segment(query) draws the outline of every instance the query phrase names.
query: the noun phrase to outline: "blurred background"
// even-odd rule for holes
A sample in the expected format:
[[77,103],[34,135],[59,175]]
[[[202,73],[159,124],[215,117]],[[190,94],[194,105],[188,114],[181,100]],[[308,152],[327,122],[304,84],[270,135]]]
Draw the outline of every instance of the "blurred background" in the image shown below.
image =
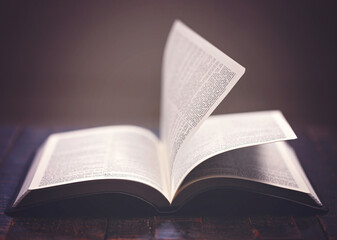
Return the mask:
[[337,1],[156,1],[1,1],[0,14],[0,124],[22,124],[52,126],[56,125],[85,127],[118,124],[134,124],[155,129],[159,125],[161,60],[166,39],[174,19],[178,18],[210,42],[246,68],[246,73],[216,110],[214,114],[276,109],[282,110],[289,122],[298,125],[305,124],[336,125],[337,121],[336,61],[337,51]]

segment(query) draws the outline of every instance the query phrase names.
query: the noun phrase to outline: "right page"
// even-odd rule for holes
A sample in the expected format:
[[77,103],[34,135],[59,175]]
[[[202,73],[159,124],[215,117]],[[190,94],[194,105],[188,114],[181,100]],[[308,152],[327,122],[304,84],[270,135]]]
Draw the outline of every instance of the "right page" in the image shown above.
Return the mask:
[[162,91],[161,112],[160,135],[165,151],[163,155],[168,156],[167,163],[168,172],[170,173],[175,160],[175,156],[183,146],[203,122],[219,104],[229,92],[246,70],[239,64],[209,43],[178,20],[176,20],[169,34],[164,53],[162,69]]
[[212,116],[208,118],[194,135],[185,145],[177,155],[173,165],[171,179],[171,198],[190,171],[202,162],[218,154],[228,151],[240,148],[273,142],[283,140],[295,139],[297,137],[283,116],[280,111],[264,111],[260,112],[243,113]]
[[199,165],[190,172],[179,188],[174,200],[176,206],[180,206],[192,197],[205,191],[223,188],[228,188],[265,194],[266,195],[289,200],[309,206],[316,207],[321,207],[322,205],[300,165],[296,155],[290,145],[283,141],[279,142],[271,143],[243,148],[217,155]]

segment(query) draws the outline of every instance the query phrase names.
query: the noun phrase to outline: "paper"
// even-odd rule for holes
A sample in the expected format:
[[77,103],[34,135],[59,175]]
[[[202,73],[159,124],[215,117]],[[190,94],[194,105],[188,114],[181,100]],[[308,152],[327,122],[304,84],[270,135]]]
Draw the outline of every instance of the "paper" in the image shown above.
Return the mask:
[[47,142],[39,167],[31,185],[30,189],[42,188],[69,183],[99,179],[122,179],[141,182],[155,188],[167,196],[167,188],[166,183],[163,177],[162,168],[160,165],[158,147],[158,139],[149,131],[142,128],[130,126],[118,126],[114,127],[105,127],[87,130],[82,130],[74,132],[57,134],[52,135]]
[[296,136],[282,115],[279,111],[267,111],[260,112],[232,114],[213,116],[206,120],[197,132],[193,136],[177,156],[173,166],[171,179],[172,181],[172,193],[174,193],[187,175],[192,169],[202,162],[218,154],[235,149],[261,144],[284,140],[294,139]]
[[243,74],[245,70],[244,68],[212,45],[179,21],[175,21],[170,33],[168,39],[164,53],[162,71],[162,96],[160,134],[168,156],[168,164],[170,173],[177,153],[204,121],[225,97]]

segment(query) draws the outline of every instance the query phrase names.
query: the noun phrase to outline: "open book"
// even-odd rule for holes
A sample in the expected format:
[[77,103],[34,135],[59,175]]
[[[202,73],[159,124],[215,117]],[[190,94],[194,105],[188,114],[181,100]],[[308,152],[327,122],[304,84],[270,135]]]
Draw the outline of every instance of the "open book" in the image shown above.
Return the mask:
[[228,188],[247,189],[315,207],[322,205],[301,167],[293,149],[283,140],[296,139],[295,134],[280,111],[270,111],[210,116],[212,112],[225,97],[244,73],[244,68],[179,21],[175,21],[169,34],[163,57],[162,72],[162,89],[160,133],[159,137],[146,129],[134,126],[111,126],[54,134],[50,135],[37,152],[34,158],[11,209],[20,209],[46,202],[99,193],[117,193],[126,194],[140,198],[154,206],[158,211],[178,208],[200,193],[211,189]]

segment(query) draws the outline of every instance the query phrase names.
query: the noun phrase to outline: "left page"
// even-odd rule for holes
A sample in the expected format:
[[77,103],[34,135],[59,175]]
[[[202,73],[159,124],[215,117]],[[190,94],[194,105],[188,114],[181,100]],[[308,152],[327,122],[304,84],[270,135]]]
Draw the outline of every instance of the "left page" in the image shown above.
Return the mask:
[[103,127],[86,130],[73,131],[68,133],[54,134],[50,136],[45,145],[39,164],[29,188],[31,190],[76,182],[103,179],[117,179],[135,181],[148,185],[158,190],[165,196],[167,196],[167,184],[163,172],[163,167],[160,165],[159,156],[158,140],[156,136],[146,129],[132,126],[117,126],[113,127]]

